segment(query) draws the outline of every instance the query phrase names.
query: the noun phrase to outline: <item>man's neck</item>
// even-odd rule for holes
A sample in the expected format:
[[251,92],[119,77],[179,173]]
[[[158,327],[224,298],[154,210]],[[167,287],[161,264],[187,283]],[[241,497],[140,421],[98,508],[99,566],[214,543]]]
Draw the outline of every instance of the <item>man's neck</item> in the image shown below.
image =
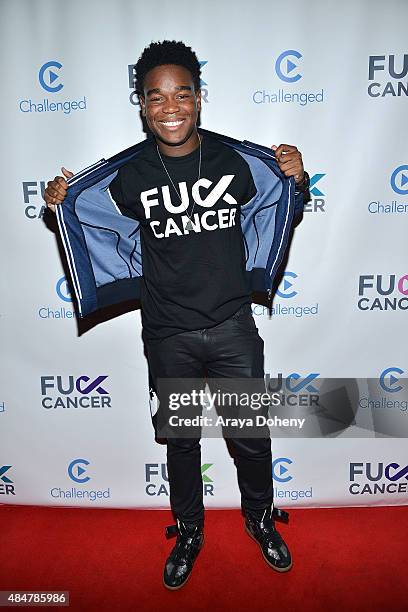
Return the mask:
[[199,147],[200,141],[200,137],[196,128],[192,133],[186,141],[179,145],[169,145],[157,139],[156,140],[160,152],[166,156],[171,157],[179,157],[187,155],[191,153]]

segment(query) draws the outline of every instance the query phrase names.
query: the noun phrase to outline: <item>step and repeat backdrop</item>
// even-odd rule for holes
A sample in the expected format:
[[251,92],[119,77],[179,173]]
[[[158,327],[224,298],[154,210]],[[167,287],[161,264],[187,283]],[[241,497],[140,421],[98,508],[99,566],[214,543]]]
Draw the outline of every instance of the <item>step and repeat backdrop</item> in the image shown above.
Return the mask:
[[[134,0],[1,0],[0,7],[2,89],[1,102],[2,135],[1,172],[3,222],[1,228],[1,281],[3,290],[0,311],[2,358],[0,396],[0,503],[111,507],[169,507],[165,446],[155,443],[150,417],[146,362],[141,339],[140,311],[136,310],[106,320],[77,323],[53,222],[45,222],[42,196],[47,180],[60,173],[61,165],[75,172],[144,138],[133,82],[133,67],[143,48],[153,40],[180,39],[195,48],[202,67],[203,128],[267,145],[294,144],[302,151],[305,166],[311,177],[311,200],[295,233],[281,283],[274,298],[272,317],[261,304],[253,304],[254,317],[265,342],[265,371],[269,377],[281,379],[283,387],[299,379],[305,404],[324,378],[379,379],[381,386],[376,407],[361,403],[361,410],[408,418],[406,402],[394,400],[407,375],[408,262],[407,257],[408,184],[407,107],[408,86],[407,1],[266,1],[244,2],[179,0],[175,8],[163,0],[147,3]],[[408,456],[406,439],[385,433],[376,435],[368,427],[351,427],[328,438],[276,438],[273,442],[273,466],[276,503],[282,506],[408,504]],[[207,507],[238,507],[240,501],[234,466],[222,439],[202,440],[202,479]]]

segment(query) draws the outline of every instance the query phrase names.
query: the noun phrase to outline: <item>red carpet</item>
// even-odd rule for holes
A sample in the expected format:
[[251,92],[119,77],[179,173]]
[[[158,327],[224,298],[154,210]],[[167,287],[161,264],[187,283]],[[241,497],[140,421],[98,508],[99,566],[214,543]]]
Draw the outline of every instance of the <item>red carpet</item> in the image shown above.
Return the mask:
[[292,550],[295,566],[286,574],[280,574],[269,568],[262,558],[258,547],[244,532],[240,512],[236,510],[209,510],[206,514],[206,542],[189,581],[181,591],[169,592],[162,585],[162,565],[174,541],[164,539],[164,526],[173,522],[169,511],[104,510],[9,506],[0,506],[1,533],[0,546],[0,590],[70,590],[70,610],[109,611],[197,610],[302,611],[375,611],[380,608],[393,612],[407,609],[407,573],[408,507],[324,509],[291,510],[290,525],[280,525],[280,530]]

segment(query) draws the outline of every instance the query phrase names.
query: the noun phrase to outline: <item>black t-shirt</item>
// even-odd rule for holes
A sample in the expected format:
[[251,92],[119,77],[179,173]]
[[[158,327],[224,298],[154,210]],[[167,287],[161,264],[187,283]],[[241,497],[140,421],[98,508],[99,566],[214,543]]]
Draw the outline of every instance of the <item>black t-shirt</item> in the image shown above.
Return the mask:
[[[144,339],[161,338],[185,331],[212,327],[234,314],[242,304],[250,302],[250,292],[245,273],[245,258],[239,206],[248,202],[257,192],[247,163],[238,153],[212,138],[205,136],[202,140],[201,178],[198,182],[199,148],[182,157],[161,156],[174,185],[170,181],[158,154],[156,142],[152,139],[140,155],[120,168],[117,176],[110,186],[110,193],[123,214],[138,219],[141,224],[141,242],[143,265],[143,280],[141,293],[143,332]],[[192,228],[188,228],[190,216]]]

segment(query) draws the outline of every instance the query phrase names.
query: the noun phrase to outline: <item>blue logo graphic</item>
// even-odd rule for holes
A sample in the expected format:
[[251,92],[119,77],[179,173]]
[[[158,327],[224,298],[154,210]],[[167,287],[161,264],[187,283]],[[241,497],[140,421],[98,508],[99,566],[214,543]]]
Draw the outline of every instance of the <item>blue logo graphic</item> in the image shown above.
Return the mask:
[[400,195],[408,195],[408,165],[401,165],[394,170],[391,176],[390,180],[390,184],[393,191]]
[[302,55],[298,51],[294,50],[287,50],[280,54],[276,61],[275,66],[275,70],[278,77],[283,81],[288,83],[292,83],[301,80],[302,76],[299,72],[291,76],[289,75],[297,68],[297,64],[292,61],[290,57],[298,59],[302,58]]
[[318,182],[326,175],[324,174],[314,174],[310,179],[310,186],[309,190],[311,194],[318,197],[326,195],[319,189],[319,188],[315,186],[317,182]]
[[290,465],[294,462],[291,459],[282,457],[275,459],[272,464],[273,479],[281,483],[286,483],[293,479],[293,476],[290,475],[288,469],[284,464]]
[[[304,388],[312,393],[318,393],[318,389],[310,383],[319,377],[320,373],[310,373],[304,378],[298,373],[294,372],[294,373],[288,375],[286,379],[286,386],[289,391],[296,393]],[[290,381],[295,381],[297,380],[302,380],[298,384],[294,384]]]
[[58,280],[58,281],[56,285],[56,292],[59,298],[64,301],[67,302],[72,302],[72,300],[67,281],[65,275]]
[[42,88],[48,92],[53,93],[60,91],[63,87],[62,83],[54,84],[59,78],[59,74],[54,70],[56,69],[57,71],[62,68],[62,64],[57,61],[50,61],[41,66],[39,73],[39,81]]
[[294,290],[289,292],[288,291],[292,286],[293,288],[293,283],[285,278],[288,277],[293,278],[297,278],[297,274],[289,271],[285,271],[283,275],[283,281],[279,287],[276,291],[276,293],[279,297],[287,299],[288,298],[293,298],[298,292]]
[[[200,67],[201,68],[202,68],[209,62],[207,61],[199,61]],[[200,79],[200,87],[207,86],[207,83],[202,79]]]
[[[68,474],[70,478],[74,481],[78,483],[84,483],[90,480],[90,476],[85,476],[80,478],[86,471],[81,465],[89,466],[89,461],[82,459],[75,459],[69,464],[68,469]],[[74,468],[76,469],[74,474]]]
[[7,471],[13,466],[2,466],[0,469],[0,480],[8,484],[13,482],[13,481],[3,474]]
[[408,480],[408,466],[404,466],[398,471],[394,474],[390,474],[390,468],[397,470],[401,467],[398,463],[393,462],[386,466],[386,467],[384,471],[385,475],[386,478],[391,481],[394,482],[404,477]]
[[[395,373],[402,375],[404,372],[403,370],[397,367],[391,367],[386,369],[381,373],[379,381],[381,387],[385,392],[392,393],[400,391],[403,389],[402,385],[394,386],[399,380],[394,374]],[[389,378],[387,381],[387,376]]]

